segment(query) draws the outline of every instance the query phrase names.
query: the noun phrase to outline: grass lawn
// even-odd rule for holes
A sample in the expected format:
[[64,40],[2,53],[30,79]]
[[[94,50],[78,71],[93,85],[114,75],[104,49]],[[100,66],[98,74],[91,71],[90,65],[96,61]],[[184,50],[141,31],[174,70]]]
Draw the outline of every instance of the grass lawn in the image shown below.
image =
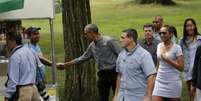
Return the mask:
[[[178,4],[175,6],[170,6],[172,7],[151,4],[149,5],[140,5],[136,4],[131,0],[91,0],[92,21],[98,25],[100,29],[101,33],[102,31],[104,35],[109,35],[114,37],[118,40],[120,35],[123,29],[132,27],[133,28],[137,29],[138,33],[141,38],[143,36],[143,32],[142,27],[145,23],[151,23],[155,15],[161,15],[163,16],[165,20],[165,24],[167,24],[174,25],[177,29],[180,37],[181,35],[182,37],[183,26],[184,20],[189,17],[191,17],[195,19],[196,20],[199,32],[201,32],[201,21],[200,10],[201,0],[173,0]],[[50,58],[51,51],[50,48],[50,42],[49,25],[48,20],[24,20],[23,25],[27,27],[32,25],[36,26],[40,26],[42,28],[41,33],[41,37],[40,44],[43,52],[46,57]],[[63,27],[61,19],[61,14],[57,14],[55,20],[54,19],[55,35],[55,41],[56,61],[64,62],[64,54],[62,28]],[[186,97],[187,97],[185,85],[183,85],[184,89],[182,93],[182,101],[187,101]],[[58,76],[58,80],[63,83],[64,81],[64,72],[60,72]],[[50,74],[51,74],[50,70],[46,70],[48,71],[48,78]],[[49,81],[50,77],[48,80]]]

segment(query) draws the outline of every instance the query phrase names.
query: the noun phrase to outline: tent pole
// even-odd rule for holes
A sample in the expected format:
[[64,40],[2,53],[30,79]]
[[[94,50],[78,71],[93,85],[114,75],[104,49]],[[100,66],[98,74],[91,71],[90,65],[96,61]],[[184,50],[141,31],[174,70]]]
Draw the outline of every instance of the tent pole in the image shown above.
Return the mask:
[[55,96],[56,98],[55,97],[56,101],[59,101],[59,98],[57,90],[57,81],[56,77],[57,79],[56,74],[56,66],[55,53],[55,49],[54,36],[54,32],[53,19],[51,18],[49,18],[50,29],[51,37],[51,53],[52,67],[52,85],[53,83],[52,87],[54,87],[56,91],[55,93],[57,94]]
[[52,63],[52,83],[55,84],[56,84],[56,67],[55,54],[55,48],[54,44],[55,46],[54,39],[54,30],[53,23],[53,19],[50,18],[49,20],[51,35],[51,51],[52,49],[51,53],[52,57],[51,55]]

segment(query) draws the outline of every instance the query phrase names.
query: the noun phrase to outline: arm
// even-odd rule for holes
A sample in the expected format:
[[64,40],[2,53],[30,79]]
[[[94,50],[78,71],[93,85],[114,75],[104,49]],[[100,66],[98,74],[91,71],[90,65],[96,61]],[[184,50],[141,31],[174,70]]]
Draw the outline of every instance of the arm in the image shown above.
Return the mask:
[[70,65],[75,64],[79,64],[90,59],[91,57],[92,59],[93,54],[91,49],[93,44],[91,43],[88,47],[86,51],[82,54],[83,55],[71,61],[65,63]]
[[184,64],[184,60],[183,55],[179,56],[177,56],[176,61],[173,60],[168,58],[164,55],[162,53],[161,57],[162,59],[171,65],[175,68],[180,71],[183,71]]
[[116,82],[116,86],[115,93],[113,99],[113,101],[117,101],[118,93],[119,93],[120,85],[121,74],[119,72],[117,78]]
[[64,65],[65,67],[70,66],[76,64],[75,60],[70,60],[72,61],[65,62]]
[[61,70],[65,69],[69,66],[76,64],[77,63],[73,60],[63,63],[57,63],[56,65],[57,69]]
[[20,60],[16,55],[16,58],[11,57],[9,64],[9,68],[8,75],[9,76],[6,89],[5,92],[5,97],[7,98],[11,98],[15,91],[16,91],[16,87],[18,83],[20,71],[19,70],[20,66],[19,65],[20,62],[18,61]]
[[51,61],[46,58],[42,56],[39,56],[40,61],[45,65],[50,66],[52,65],[52,61]]
[[144,99],[144,101],[151,101],[152,97],[152,93],[154,88],[155,80],[155,74],[152,74],[148,76],[147,79],[147,88],[146,93]]
[[122,49],[119,44],[116,40],[112,39],[111,41],[110,39],[110,46],[113,52],[116,52],[114,53],[118,55],[122,50]]
[[181,47],[179,46],[175,46],[177,47],[172,47],[176,50],[174,52],[176,56],[176,60],[171,60],[173,59],[167,58],[168,57],[164,54],[166,53],[162,53],[161,55],[161,58],[169,64],[171,65],[176,69],[180,71],[183,71],[184,65],[184,59]]
[[[142,61],[142,67],[141,65],[143,72],[144,72],[146,77],[147,77],[147,85],[146,92],[144,98],[144,100],[142,101],[151,101],[152,97],[152,93],[154,86],[156,71],[154,63],[152,58],[150,54],[151,53],[146,53],[148,54],[145,54],[141,61]],[[151,61],[146,61],[149,60]]]
[[90,57],[91,59],[93,55],[91,49],[91,45],[93,44],[90,44],[86,51],[85,51],[83,55],[77,58],[64,63],[57,63],[56,65],[58,69],[62,70],[72,65],[81,63],[85,61],[90,59]]
[[157,59],[156,67],[156,71],[158,71],[159,67],[159,60]]

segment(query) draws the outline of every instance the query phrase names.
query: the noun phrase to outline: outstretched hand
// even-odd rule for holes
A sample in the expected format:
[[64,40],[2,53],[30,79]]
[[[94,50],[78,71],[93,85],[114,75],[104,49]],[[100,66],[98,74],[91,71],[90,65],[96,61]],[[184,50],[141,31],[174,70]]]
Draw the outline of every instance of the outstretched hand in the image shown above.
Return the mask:
[[65,64],[63,63],[57,63],[56,66],[58,70],[64,70],[65,68]]

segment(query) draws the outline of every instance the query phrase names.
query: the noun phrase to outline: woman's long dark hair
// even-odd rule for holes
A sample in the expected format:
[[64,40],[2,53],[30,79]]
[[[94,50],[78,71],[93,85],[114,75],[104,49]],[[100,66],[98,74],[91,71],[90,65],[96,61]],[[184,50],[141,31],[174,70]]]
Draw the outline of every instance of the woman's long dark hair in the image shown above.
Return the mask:
[[186,47],[187,45],[186,41],[188,34],[186,29],[186,25],[188,21],[191,21],[193,24],[195,28],[194,29],[194,36],[195,36],[199,35],[196,24],[195,20],[191,18],[187,18],[184,22],[183,29],[183,36],[181,44],[182,48],[184,44]]

